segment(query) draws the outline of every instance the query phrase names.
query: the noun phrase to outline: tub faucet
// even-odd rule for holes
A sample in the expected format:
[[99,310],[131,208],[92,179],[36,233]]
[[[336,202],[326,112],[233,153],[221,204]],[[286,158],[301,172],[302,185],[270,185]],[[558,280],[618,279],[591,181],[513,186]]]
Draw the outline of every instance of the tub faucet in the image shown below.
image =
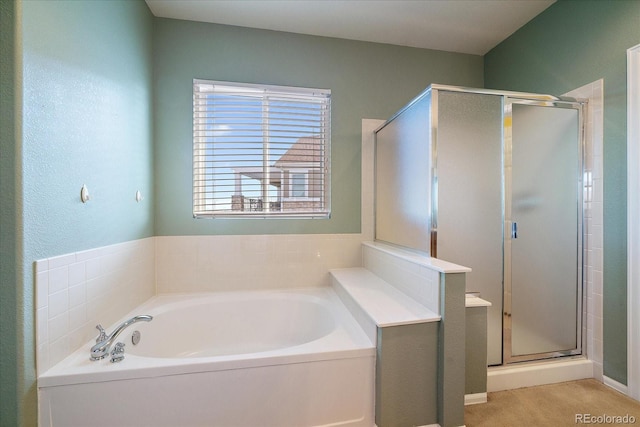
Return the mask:
[[149,315],[138,315],[127,320],[121,324],[108,336],[103,328],[99,323],[96,327],[100,333],[96,340],[96,344],[91,348],[90,353],[91,353],[90,360],[93,361],[101,360],[108,355],[112,345],[120,333],[129,326],[139,321],[144,321],[149,322],[154,318]]

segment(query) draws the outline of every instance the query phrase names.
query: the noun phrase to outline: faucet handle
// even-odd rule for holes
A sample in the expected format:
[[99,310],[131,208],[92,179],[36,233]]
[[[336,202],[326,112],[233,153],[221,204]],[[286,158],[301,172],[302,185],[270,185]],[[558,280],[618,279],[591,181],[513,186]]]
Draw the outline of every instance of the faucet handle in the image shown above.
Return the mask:
[[107,339],[107,335],[104,329],[101,324],[97,324],[99,325],[96,325],[96,330],[97,328],[99,332],[99,336],[96,339],[96,343],[99,343]]
[[113,363],[117,363],[123,360],[125,356],[124,351],[125,344],[121,342],[117,342],[111,352],[111,357],[110,362]]

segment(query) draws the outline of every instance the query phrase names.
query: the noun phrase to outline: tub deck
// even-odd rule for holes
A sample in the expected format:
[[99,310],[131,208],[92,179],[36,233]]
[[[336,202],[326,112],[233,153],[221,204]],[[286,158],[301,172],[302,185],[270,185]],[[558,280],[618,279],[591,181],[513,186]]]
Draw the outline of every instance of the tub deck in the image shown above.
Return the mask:
[[[374,425],[374,393],[375,347],[331,288],[299,289],[301,290],[236,292],[209,294],[169,295],[155,297],[122,318],[122,322],[136,314],[155,315],[168,306],[211,298],[230,302],[238,298],[285,298],[294,305],[301,299],[316,301],[330,312],[335,326],[312,335],[316,339],[293,346],[260,352],[202,357],[152,357],[127,354],[122,362],[113,364],[107,358],[94,362],[89,361],[90,343],[38,377],[39,425],[58,426],[90,425],[99,426],[175,426],[284,427],[317,426],[370,427]],[[304,304],[299,304],[296,309],[304,311]],[[212,323],[216,319],[203,319]]]
[[[375,347],[331,288],[327,287],[308,289],[259,291],[164,295],[154,297],[105,329],[110,332],[121,322],[137,314],[155,314],[174,304],[183,304],[192,301],[201,305],[204,299],[212,298],[218,300],[236,300],[240,298],[292,298],[301,298],[319,300],[326,303],[335,319],[336,327],[328,334],[316,340],[296,346],[261,352],[197,358],[171,358],[138,356],[127,352],[123,362],[112,364],[108,358],[98,361],[89,361],[89,349],[94,342],[87,343],[71,355],[38,377],[38,388],[44,387],[150,377],[198,372],[249,368],[263,366],[326,360],[338,358],[369,357],[375,356]],[[119,341],[130,343],[126,346],[131,348],[130,335],[135,330],[148,325],[137,324],[126,331],[128,335],[121,335]]]

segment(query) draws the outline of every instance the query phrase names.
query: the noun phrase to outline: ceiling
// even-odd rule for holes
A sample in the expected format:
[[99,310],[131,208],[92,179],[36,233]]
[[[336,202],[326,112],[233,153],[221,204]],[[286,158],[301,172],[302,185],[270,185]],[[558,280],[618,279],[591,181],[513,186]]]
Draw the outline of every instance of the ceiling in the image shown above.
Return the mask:
[[295,0],[145,0],[154,16],[161,17],[197,21],[349,39],[480,55],[486,53],[556,1],[553,0]]

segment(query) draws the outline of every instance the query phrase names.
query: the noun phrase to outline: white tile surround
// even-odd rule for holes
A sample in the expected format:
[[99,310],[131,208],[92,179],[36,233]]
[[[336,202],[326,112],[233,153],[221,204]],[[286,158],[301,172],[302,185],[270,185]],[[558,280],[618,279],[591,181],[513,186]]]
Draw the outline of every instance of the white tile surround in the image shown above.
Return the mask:
[[259,235],[237,236],[159,236],[36,261],[37,341],[37,357],[38,373],[42,373],[97,335],[95,325],[99,323],[107,327],[155,294],[174,293],[289,288],[329,285],[329,270],[335,268],[357,267],[362,265],[361,234],[338,234],[334,235]]
[[265,289],[320,286],[329,285],[328,270],[332,268],[343,268],[361,265],[361,234],[337,234],[333,235],[261,235],[239,236],[166,236],[156,237],[156,257],[157,293],[245,290],[243,289]]
[[585,159],[585,200],[584,223],[586,234],[583,245],[584,249],[584,271],[586,287],[583,293],[583,305],[587,307],[585,321],[583,325],[583,335],[586,339],[586,352],[588,357],[593,363],[593,375],[596,380],[603,381],[603,206],[604,197],[603,190],[603,80],[599,80],[574,90],[564,95],[577,98],[585,98],[589,100],[585,124],[586,134]]
[[155,246],[153,237],[64,255],[36,261],[35,265],[36,309],[36,341],[37,373],[42,373],[59,362],[93,337],[98,336],[95,327],[99,322],[106,327],[131,310],[155,294]]

